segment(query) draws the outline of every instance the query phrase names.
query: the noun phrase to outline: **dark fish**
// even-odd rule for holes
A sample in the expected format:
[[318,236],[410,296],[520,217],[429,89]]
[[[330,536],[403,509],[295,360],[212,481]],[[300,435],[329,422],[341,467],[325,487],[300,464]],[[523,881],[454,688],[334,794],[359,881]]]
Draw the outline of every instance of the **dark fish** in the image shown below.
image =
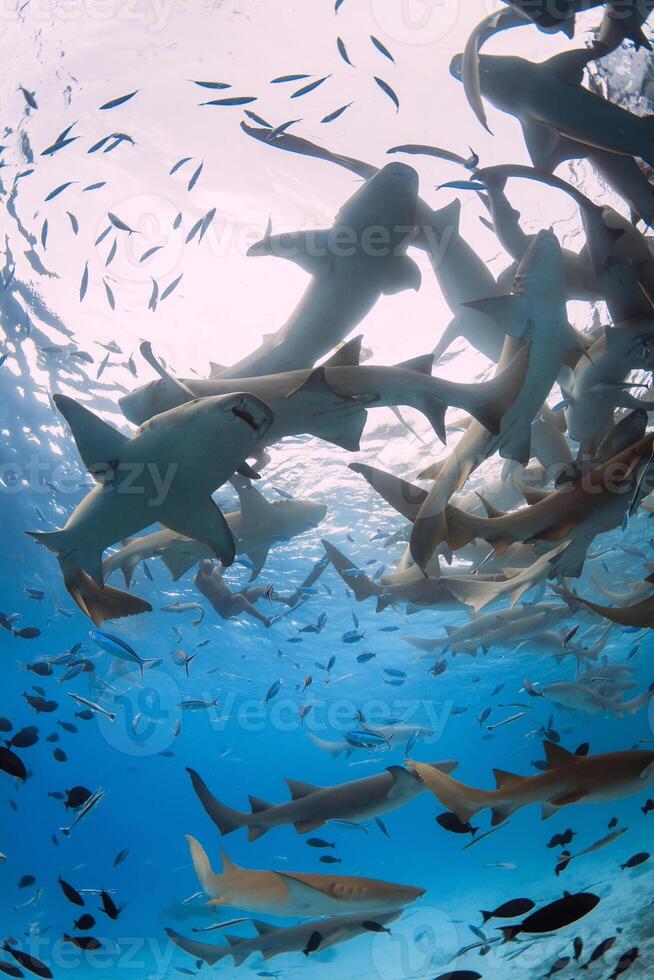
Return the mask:
[[51,665],[45,661],[38,661],[35,663],[26,665],[26,668],[39,676],[50,676],[53,672]]
[[372,932],[382,933],[386,933],[390,935],[390,930],[386,927],[379,923],[373,920],[366,920],[361,923],[362,928]]
[[614,937],[609,937],[598,944],[598,946],[594,949],[586,963],[582,965],[582,969],[586,969],[591,964],[595,962],[602,957],[613,947],[617,940],[617,937],[613,936]]
[[481,911],[484,923],[493,918],[512,918],[523,915],[530,911],[535,907],[535,903],[529,899],[523,898],[519,898],[505,902],[492,911]]
[[316,848],[334,848],[335,844],[332,842],[328,842],[320,838],[311,837],[304,842],[309,846]]
[[119,851],[114,860],[113,865],[114,868],[122,864],[127,857],[129,853],[129,849],[126,848],[120,851]]
[[272,127],[270,123],[266,120],[252,111],[247,109],[243,111],[251,120],[255,122],[259,125],[266,129],[271,129]]
[[589,742],[584,742],[579,745],[574,754],[578,756],[586,756],[589,751]]
[[295,91],[291,96],[292,99],[301,97],[311,92],[324,83],[327,79],[331,77],[329,74],[328,76],[324,76],[305,85]]
[[51,970],[42,962],[34,957],[11,946],[5,942],[2,947],[3,951],[10,954],[20,966],[39,977],[49,980],[53,977]]
[[384,80],[374,75],[374,80],[380,89],[386,94],[396,107],[396,112],[399,111],[400,103],[397,95],[391,86]]
[[34,109],[39,109],[33,92],[31,92],[22,86],[18,86],[29,106]]
[[271,84],[276,84],[283,83],[300,80],[311,77],[309,74],[304,73],[297,73],[295,74],[289,74],[277,77],[271,80]]
[[246,105],[256,101],[256,97],[229,97],[222,99],[212,100],[199,104],[203,106],[219,106],[230,107]]
[[37,743],[39,739],[39,732],[37,726],[29,726],[17,732],[7,744],[11,747],[20,748],[26,748],[31,747]]
[[26,627],[19,630],[12,630],[14,637],[18,637],[24,639],[32,639],[36,638],[41,635],[41,631],[35,627]]
[[67,756],[65,752],[60,748],[56,748],[53,752],[53,756],[56,761],[63,763],[67,762]]
[[114,920],[118,918],[121,910],[117,907],[109,894],[105,890],[101,891],[100,896],[102,903],[102,910],[110,919]]
[[71,809],[75,810],[83,806],[92,795],[92,792],[83,786],[76,786],[71,789],[66,791],[65,805],[66,809]]
[[98,108],[101,110],[108,110],[119,106],[125,103],[137,94],[138,90],[113,99],[105,103]]
[[24,976],[23,972],[17,967],[11,964],[6,961],[0,961],[0,972],[8,976],[16,978],[20,978]]
[[457,834],[462,834],[469,833],[474,836],[478,829],[477,827],[472,827],[470,823],[464,823],[452,812],[447,812],[438,815],[435,819],[439,825],[448,831]]
[[88,286],[89,275],[88,270],[88,261],[87,261],[84,268],[80,284],[79,297],[80,295],[80,303],[84,299]]
[[612,829],[616,827],[618,823],[618,818],[614,817],[609,821],[608,825],[608,829]]
[[[194,80],[193,83],[201,87],[209,89],[218,90],[224,90],[231,87],[230,83],[207,81],[200,81]],[[174,170],[171,170],[170,173],[174,173]],[[185,158],[188,160],[189,158]]]
[[111,309],[114,310],[115,308],[115,299],[114,294],[111,288],[105,279],[102,280],[104,285],[108,303]]
[[74,927],[79,930],[86,931],[94,927],[96,921],[92,915],[87,913],[82,915],[78,920],[74,922]]
[[374,36],[370,34],[370,40],[380,53],[390,60],[394,64],[395,60],[393,56],[390,52],[380,40]]
[[375,821],[377,825],[383,834],[388,838],[390,838],[390,835],[384,823],[379,817],[375,817]]
[[648,798],[645,803],[641,808],[644,815],[646,815],[654,809],[654,800]]
[[108,212],[108,217],[112,225],[119,230],[124,231],[130,234],[134,233],[134,229],[131,229],[120,217],[113,213]]
[[79,906],[84,906],[84,899],[80,893],[71,885],[59,877],[58,882],[67,900],[73,904]]
[[202,172],[204,164],[205,163],[201,162],[194,172],[189,181],[187,187],[189,191],[193,189]]
[[27,776],[27,771],[21,759],[9,749],[0,745],[0,770],[18,779],[25,780]]
[[306,946],[303,950],[304,955],[307,956],[311,953],[316,951],[320,946],[323,940],[323,936],[318,931],[314,931],[309,938]]
[[32,886],[36,881],[36,876],[29,874],[22,876],[18,883],[18,888],[24,888]]
[[176,289],[183,276],[183,272],[165,288],[160,297],[160,301],[164,300]]
[[13,728],[12,723],[6,718],[0,716],[0,732],[10,732]]
[[580,937],[576,937],[573,944],[574,952],[574,959],[579,960],[581,955],[583,951],[584,945],[583,941]]
[[546,975],[547,978],[552,976],[560,972],[567,967],[571,960],[571,956],[564,956],[558,958],[554,963]]
[[78,732],[78,728],[72,723],[64,721],[58,720],[57,723],[61,727],[68,733],[76,734]]
[[348,54],[345,44],[341,37],[337,37],[337,47],[340,55],[345,62],[347,64],[352,67],[355,67],[351,61]]
[[434,980],[481,980],[481,974],[471,970],[452,970],[436,977]]
[[357,656],[357,663],[368,663],[371,659],[375,658],[376,654],[371,652],[366,652]]
[[623,864],[621,865],[621,869],[632,868],[637,867],[649,860],[650,856],[649,852],[639,852],[634,855]]
[[38,713],[51,713],[58,708],[58,703],[53,700],[47,700],[42,696],[35,697],[24,692],[22,695],[31,707]]
[[64,934],[63,939],[64,941],[72,944],[83,950],[90,951],[101,949],[103,945],[96,938],[88,936],[71,936],[67,934]]
[[78,712],[75,712],[75,717],[79,718],[86,721],[92,720],[94,717],[94,712],[89,709],[84,709]]
[[633,947],[621,956],[614,970],[610,976],[609,980],[614,980],[620,975],[628,970],[638,958],[640,952],[638,947]]
[[58,186],[45,197],[45,203],[55,198],[75,182],[76,181],[68,181]]
[[504,942],[508,942],[521,933],[541,933],[550,932],[568,925],[587,915],[596,907],[600,900],[599,896],[589,893],[578,893],[572,894],[565,892],[563,897],[535,911],[520,923],[511,926],[499,928],[504,938]]
[[334,857],[330,855],[324,855],[319,858],[320,862],[327,864],[343,863],[341,859]]

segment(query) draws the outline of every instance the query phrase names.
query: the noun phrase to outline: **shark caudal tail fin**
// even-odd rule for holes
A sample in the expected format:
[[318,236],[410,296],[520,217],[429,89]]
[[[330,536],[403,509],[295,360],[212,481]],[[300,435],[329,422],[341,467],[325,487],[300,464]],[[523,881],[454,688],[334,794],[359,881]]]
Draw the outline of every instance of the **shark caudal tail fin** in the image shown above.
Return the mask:
[[186,835],[186,839],[188,843],[195,872],[199,882],[204,892],[210,897],[215,899],[219,897],[221,893],[220,882],[220,876],[213,872],[208,856],[199,841],[190,835]]
[[250,815],[235,810],[224,805],[215,799],[202,779],[196,771],[187,767],[187,771],[191,779],[194,790],[207,814],[217,827],[222,835],[226,835],[250,823]]
[[96,626],[100,626],[103,621],[117,619],[152,611],[151,605],[143,599],[107,585],[98,585],[80,566],[75,566],[71,569],[65,569],[64,582],[69,593],[83,613],[90,618]]
[[346,584],[354,593],[356,601],[362,601],[373,596],[378,596],[385,592],[383,588],[373,582],[348,558],[327,540],[322,538],[321,542],[329,559],[337,572]]
[[431,791],[439,802],[447,809],[453,812],[463,823],[467,823],[477,812],[493,805],[496,796],[494,792],[475,789],[464,784],[426,763],[414,762],[406,763],[415,770],[427,789]]
[[360,474],[377,493],[392,507],[403,516],[410,521],[414,520],[427,497],[427,493],[423,488],[397,477],[393,474],[367,464],[353,463],[348,465],[352,471]]
[[196,959],[200,959],[210,966],[212,966],[221,959],[232,954],[232,950],[230,946],[215,946],[182,936],[171,928],[165,928],[165,931],[170,940],[178,947]]
[[466,411],[493,435],[499,435],[503,417],[519,395],[523,387],[528,372],[531,343],[525,343],[519,349],[508,365],[487,382],[475,384],[452,383],[451,392],[448,396],[448,403]]

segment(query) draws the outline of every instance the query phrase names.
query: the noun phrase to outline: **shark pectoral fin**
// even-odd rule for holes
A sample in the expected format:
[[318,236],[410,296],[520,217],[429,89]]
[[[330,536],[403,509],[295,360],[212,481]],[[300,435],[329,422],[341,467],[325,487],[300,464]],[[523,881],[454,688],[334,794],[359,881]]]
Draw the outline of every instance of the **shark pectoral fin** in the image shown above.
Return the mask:
[[559,769],[565,766],[572,764],[577,761],[579,757],[570,752],[558,744],[544,739],[543,748],[545,753],[548,770],[553,769]]
[[329,246],[330,229],[290,232],[277,235],[267,235],[259,242],[251,246],[247,251],[247,256],[273,256],[288,259],[313,276],[319,275],[331,266],[332,258],[332,252]]
[[501,296],[494,296],[465,303],[464,306],[486,315],[493,320],[508,334],[513,337],[520,338],[525,332],[528,321],[528,307],[523,297],[515,294]]
[[360,361],[363,335],[359,335],[338,347],[335,352],[323,364],[324,367],[358,366]]
[[257,480],[261,479],[261,474],[246,462],[244,462],[237,468],[236,472],[242,476],[248,479],[253,480]]
[[301,880],[293,875],[287,874],[283,872],[274,872],[278,877],[282,879],[288,890],[288,901],[291,906],[303,909],[311,909],[315,907],[317,896],[325,896],[326,892]]
[[298,834],[305,834],[313,831],[324,825],[325,821],[321,819],[315,819],[317,820],[296,821],[294,825]]
[[292,799],[295,800],[303,798],[321,789],[321,787],[297,780],[287,779],[285,781],[291,794]]
[[246,550],[246,555],[252,563],[252,567],[249,581],[252,582],[257,578],[266,562],[268,556],[269,550],[267,546],[263,545],[258,547],[251,547]]
[[548,819],[558,811],[558,807],[549,801],[543,801],[541,805],[541,819],[544,820]]
[[553,160],[556,158],[561,136],[556,130],[549,126],[530,118],[524,118],[520,120],[522,126],[525,143],[534,168],[551,172]]
[[235,555],[235,542],[234,537],[221,511],[209,496],[199,498],[190,491],[183,494],[170,494],[161,506],[160,522],[167,528],[185,536],[205,543],[212,549],[224,566],[232,565]]
[[387,800],[397,799],[403,796],[408,792],[415,792],[416,777],[403,767],[394,765],[387,768],[387,772],[392,776],[393,782],[386,795]]
[[408,289],[419,290],[421,283],[421,272],[415,261],[406,255],[397,255],[392,257],[386,276],[383,288],[384,295],[393,295]]
[[70,397],[60,394],[54,394],[53,400],[58,410],[64,417],[70,429],[82,461],[92,476],[100,482],[110,480],[117,462],[122,456],[126,447],[130,440],[96,415]]

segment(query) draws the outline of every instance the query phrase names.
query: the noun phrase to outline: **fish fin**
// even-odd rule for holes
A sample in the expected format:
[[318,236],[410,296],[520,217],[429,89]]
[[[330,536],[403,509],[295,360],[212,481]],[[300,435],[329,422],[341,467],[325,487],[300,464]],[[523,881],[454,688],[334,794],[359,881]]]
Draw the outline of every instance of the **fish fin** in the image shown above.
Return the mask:
[[486,512],[488,518],[498,518],[506,516],[506,512],[504,512],[495,507],[489,500],[480,493],[476,492],[477,496],[481,502]]
[[161,505],[161,524],[173,531],[206,544],[212,549],[224,566],[230,566],[234,560],[236,548],[234,536],[220,510],[210,496],[200,497],[190,493],[184,493],[184,506],[175,506],[174,498],[178,494],[170,494],[168,499]]
[[589,62],[597,57],[597,49],[590,48],[576,49],[559,53],[549,58],[540,64],[541,69],[548,72],[560,81],[575,86],[580,86],[583,80],[584,70]]
[[515,936],[519,934],[521,930],[520,923],[512,926],[498,927],[503,937],[503,943],[511,941]]
[[[208,856],[200,843],[192,836],[186,834],[186,839],[189,847],[194,868],[196,875],[201,886],[205,893],[214,899],[220,898],[219,876],[214,873],[211,867]],[[223,860],[223,865],[225,869],[225,863]]]
[[330,270],[333,262],[332,250],[329,246],[330,229],[290,232],[277,235],[267,235],[260,241],[251,246],[247,252],[247,256],[274,256],[288,259],[313,276],[319,276]]
[[549,126],[526,117],[521,122],[525,143],[534,168],[550,172],[560,146],[560,137],[557,131]]
[[310,909],[315,905],[316,895],[326,895],[325,890],[303,881],[301,877],[295,875],[282,872],[272,872],[278,875],[284,882],[288,890],[288,900],[294,907]]
[[197,546],[197,542],[193,541],[183,542],[180,540],[171,544],[160,556],[162,561],[170,573],[173,581],[176,581],[200,560],[197,554],[193,554],[192,549]]
[[519,804],[510,804],[500,804],[491,808],[491,826],[496,827],[510,817],[520,806]]
[[263,521],[269,521],[272,508],[272,505],[261,493],[258,489],[250,484],[241,485],[240,480],[238,486],[235,487],[238,496],[242,516],[244,521],[251,522],[263,520]]
[[434,230],[440,235],[454,232],[458,233],[460,221],[461,203],[460,198],[455,198],[450,204],[446,205],[442,208],[433,211],[431,217],[431,223]]
[[239,828],[248,824],[250,819],[250,815],[237,811],[222,804],[211,794],[203,780],[196,771],[191,768],[187,768],[194,790],[207,814],[217,827],[222,835],[228,834]]
[[419,290],[421,283],[421,272],[416,262],[407,255],[395,255],[389,266],[383,289],[384,295],[393,295],[408,289]]
[[527,504],[532,505],[546,499],[551,495],[552,491],[538,489],[527,486],[515,477],[513,480],[514,485],[523,496]]
[[292,800],[297,800],[305,797],[321,789],[321,787],[301,781],[290,779],[285,780],[285,781],[290,791]]
[[408,520],[413,521],[427,497],[427,492],[421,488],[392,474],[367,464],[354,463],[348,465],[351,470],[361,475],[378,494],[392,507]]
[[493,769],[493,772],[496,783],[496,790],[502,790],[507,789],[512,786],[517,786],[529,777],[525,777],[502,770],[498,769]]
[[252,824],[248,826],[248,842],[252,842],[257,840],[268,832],[271,828],[267,826]]
[[236,948],[242,943],[246,941],[244,937],[238,936],[231,934],[225,934],[225,939],[228,943],[231,948]]
[[410,789],[415,789],[415,778],[408,770],[401,766],[397,765],[387,767],[387,771],[392,777],[393,781],[392,785],[386,795],[386,798],[390,800],[396,799],[402,796],[405,790]]
[[294,825],[298,834],[305,834],[313,831],[324,825],[325,821],[321,819],[315,819],[317,820],[296,821]]
[[262,936],[278,931],[278,927],[261,920],[252,919],[251,922],[253,926],[259,935]]
[[[211,967],[219,960],[226,956],[230,955],[231,951],[230,946],[217,946],[213,947],[207,944],[199,944],[194,940],[189,939],[177,933],[170,928],[164,928],[169,939],[177,946],[188,954],[201,959]],[[199,946],[201,949],[201,955],[199,951]]]
[[558,811],[558,807],[549,801],[546,800],[541,803],[541,819],[544,820],[548,819]]
[[249,581],[252,582],[258,577],[268,557],[269,549],[266,545],[256,547],[252,547],[246,550],[246,554],[252,565]]
[[252,814],[260,813],[271,808],[275,805],[250,795],[248,798],[250,805]]
[[431,376],[434,358],[433,354],[422,355],[397,363],[395,367]]
[[325,538],[321,542],[330,561],[347,586],[353,591],[357,601],[361,601],[372,596],[381,596],[384,591],[382,587],[375,584],[366,576],[362,574],[348,577],[348,572],[354,571],[358,572],[361,570]]
[[575,762],[578,758],[577,756],[567,750],[563,746],[548,740],[543,740],[543,748],[545,753],[547,765],[547,769],[558,769],[571,764]]
[[343,344],[323,363],[322,367],[331,367],[358,366],[360,361],[362,340],[364,335],[358,335],[349,341]]
[[127,445],[131,440],[75,400],[62,394],[54,394],[53,400],[57,408],[65,418],[74,439],[81,458],[88,471],[100,483],[108,482],[112,479],[116,464],[121,458]]
[[52,552],[57,555],[65,549],[65,545],[69,537],[69,533],[65,530],[58,530],[49,532],[33,531],[26,531],[25,533]]
[[528,320],[528,306],[523,297],[515,294],[500,296],[495,296],[468,302],[461,305],[486,315],[492,319],[508,334],[513,337],[518,338],[524,334]]
[[445,464],[446,460],[439,460],[423,470],[418,474],[418,478],[422,480],[437,480]]
[[82,612],[90,618],[96,626],[100,626],[104,620],[121,618],[152,611],[151,605],[138,597],[107,585],[101,586],[80,566],[75,565],[71,568],[66,568],[64,572],[64,580],[67,590]]

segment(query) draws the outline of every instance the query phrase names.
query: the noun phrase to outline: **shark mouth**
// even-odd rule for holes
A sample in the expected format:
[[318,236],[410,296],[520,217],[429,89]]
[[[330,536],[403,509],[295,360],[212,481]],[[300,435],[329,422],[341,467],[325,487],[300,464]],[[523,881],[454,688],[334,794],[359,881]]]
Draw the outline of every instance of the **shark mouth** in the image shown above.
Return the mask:
[[243,409],[235,407],[232,411],[235,416],[239,418],[247,424],[256,432],[259,432],[260,426],[253,416],[247,411]]

